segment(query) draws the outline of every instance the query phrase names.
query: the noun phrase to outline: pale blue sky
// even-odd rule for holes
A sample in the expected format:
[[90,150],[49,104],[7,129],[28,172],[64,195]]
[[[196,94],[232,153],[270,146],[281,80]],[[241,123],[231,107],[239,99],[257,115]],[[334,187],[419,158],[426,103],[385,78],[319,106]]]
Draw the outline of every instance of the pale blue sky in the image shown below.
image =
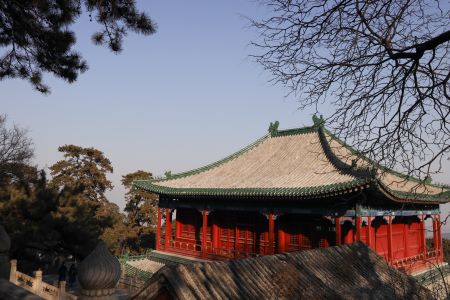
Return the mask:
[[[266,133],[270,121],[280,120],[280,129],[310,125],[313,111],[299,111],[294,97],[284,98],[286,90],[268,83],[269,76],[247,56],[253,51],[248,42],[257,37],[255,31],[248,28],[248,22],[243,16],[255,17],[264,13],[265,9],[252,1],[194,1],[138,1],[139,7],[147,12],[158,25],[158,32],[150,37],[138,36],[132,33],[126,38],[123,52],[119,56],[102,47],[94,46],[89,38],[98,25],[83,15],[75,27],[78,38],[77,48],[88,62],[90,69],[72,85],[47,75],[46,80],[52,88],[52,95],[44,96],[33,90],[29,83],[19,80],[0,81],[0,113],[6,113],[11,121],[29,129],[36,148],[35,162],[41,167],[49,166],[62,157],[57,151],[58,145],[73,144],[98,148],[112,161],[114,172],[110,177],[116,187],[109,195],[110,200],[123,207],[124,191],[120,184],[121,175],[141,169],[160,175],[166,170],[177,172],[192,169],[217,160],[245,146]],[[437,181],[448,182],[448,173],[434,177]]]
[[120,185],[121,175],[140,169],[148,170],[157,175],[163,174],[166,169],[176,172],[193,168],[218,159],[242,147],[265,134],[270,121],[279,120],[282,127],[293,127],[311,124],[311,113],[298,111],[294,99],[284,99],[284,90],[267,83],[268,77],[259,66],[248,58],[251,49],[248,45],[256,33],[247,28],[248,22],[243,16],[250,16],[258,13],[259,5],[248,1],[138,1],[140,8],[146,11],[158,25],[158,33],[148,37],[131,34],[126,38],[123,52],[117,56],[104,48],[93,45],[89,38],[98,25],[85,14],[75,27],[78,37],[77,48],[88,62],[90,69],[72,84],[47,76],[52,92],[49,96],[44,96],[33,90],[27,81],[9,80],[1,82],[1,112],[7,114],[11,120],[22,126],[29,128],[36,147],[36,162],[42,167],[49,166],[62,157],[57,151],[58,146],[69,143],[84,146],[92,146],[102,150],[113,163],[114,173],[111,177],[116,188],[110,195],[111,200],[123,206],[123,190]]

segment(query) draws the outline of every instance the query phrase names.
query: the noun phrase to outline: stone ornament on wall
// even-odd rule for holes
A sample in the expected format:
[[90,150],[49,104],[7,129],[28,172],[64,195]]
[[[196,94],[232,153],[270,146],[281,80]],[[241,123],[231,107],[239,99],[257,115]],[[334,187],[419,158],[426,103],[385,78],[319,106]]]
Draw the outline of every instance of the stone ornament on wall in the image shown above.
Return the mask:
[[79,299],[99,300],[108,299],[118,299],[115,294],[117,285],[121,275],[121,268],[118,259],[109,252],[106,245],[103,241],[100,241],[96,247],[81,263],[79,267],[78,280],[81,286],[81,294]]

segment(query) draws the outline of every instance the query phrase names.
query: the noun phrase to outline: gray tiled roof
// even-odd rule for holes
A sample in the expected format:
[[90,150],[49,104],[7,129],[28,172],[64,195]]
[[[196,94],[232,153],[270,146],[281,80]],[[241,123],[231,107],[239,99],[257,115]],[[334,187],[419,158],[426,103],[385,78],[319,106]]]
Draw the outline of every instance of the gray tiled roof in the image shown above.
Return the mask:
[[374,163],[358,154],[322,127],[313,126],[303,128],[272,132],[249,146],[222,160],[207,166],[160,180],[135,181],[135,186],[160,194],[178,195],[247,196],[282,196],[309,197],[333,195],[344,192],[371,187],[379,189],[393,200],[417,202],[449,202],[450,194],[447,187],[436,186],[405,177],[398,173],[378,167],[374,167]]
[[165,292],[170,294],[173,299],[303,299],[307,298],[316,299],[431,299],[430,291],[424,288],[412,278],[390,267],[385,260],[362,243],[352,244],[297,252],[237,260],[225,261],[220,261],[165,267],[153,276],[144,288],[137,292],[132,299],[153,299]]

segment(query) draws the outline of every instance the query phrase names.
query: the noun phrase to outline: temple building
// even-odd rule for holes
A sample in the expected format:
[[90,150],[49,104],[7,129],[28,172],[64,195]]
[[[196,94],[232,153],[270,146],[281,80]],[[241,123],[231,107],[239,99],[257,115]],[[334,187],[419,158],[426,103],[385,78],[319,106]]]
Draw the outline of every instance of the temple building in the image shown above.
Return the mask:
[[[172,175],[168,173],[164,179],[134,181],[135,187],[159,194],[158,220],[156,242],[156,250],[207,260],[232,259],[296,251],[351,243],[361,240],[396,268],[408,273],[414,273],[443,262],[440,214],[439,205],[450,201],[450,187],[432,184],[430,180],[421,181],[384,168],[364,157],[336,137],[326,129],[322,118],[313,117],[314,126],[284,130],[278,130],[278,122],[271,124],[267,135],[239,151],[217,162],[188,172]],[[428,246],[425,239],[432,235],[432,243]]]

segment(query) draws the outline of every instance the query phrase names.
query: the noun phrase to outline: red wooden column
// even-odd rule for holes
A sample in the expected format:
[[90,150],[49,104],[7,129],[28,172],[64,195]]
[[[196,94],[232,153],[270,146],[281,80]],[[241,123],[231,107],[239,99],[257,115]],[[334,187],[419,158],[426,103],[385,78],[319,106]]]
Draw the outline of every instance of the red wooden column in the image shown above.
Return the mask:
[[157,224],[156,241],[156,250],[161,250],[161,217],[162,219],[161,213],[161,209],[162,208],[158,207],[157,212]]
[[285,236],[284,232],[281,227],[280,229],[280,225],[278,222],[278,230],[277,234],[278,244],[278,253],[284,253],[285,251]]
[[443,260],[443,252],[442,235],[442,231],[441,233],[442,225],[440,219],[440,215],[441,214],[437,215],[438,235],[438,242],[440,254],[439,256],[441,259],[442,262]]
[[367,216],[367,231],[366,235],[367,239],[367,244],[370,248],[372,244],[372,233],[371,226],[372,218],[369,216]]
[[354,226],[353,222],[354,224],[353,219],[349,218],[351,219],[346,218],[344,222],[344,226],[347,222],[348,225],[347,221],[350,221],[351,223],[351,228],[347,231],[343,237],[343,244],[350,244],[354,242],[355,240],[355,233]]
[[436,258],[438,255],[439,250],[438,241],[437,224],[437,220],[436,215],[433,215],[433,241]]
[[390,214],[388,217],[388,261],[391,262],[393,261],[392,237],[392,217]]
[[423,214],[421,217],[421,237],[422,243],[423,259],[426,260],[427,258],[427,253],[426,236],[426,230],[425,217]]
[[181,235],[181,226],[183,225],[180,221],[178,217],[180,216],[179,209],[177,209],[175,215],[175,239],[178,239]]
[[234,255],[236,259],[238,256],[238,250],[239,246],[238,248],[239,240],[239,229],[236,223],[235,228],[235,238]]
[[171,220],[171,209],[167,208],[166,207],[165,214],[166,212],[165,237],[165,242],[164,249],[167,250],[171,248],[172,227]]
[[361,241],[361,216],[356,216],[355,222],[356,224],[355,223],[356,229],[356,241]]
[[409,256],[408,245],[408,241],[409,227],[407,223],[405,224],[403,221],[403,234],[404,252],[404,256],[405,258]]
[[274,254],[274,246],[275,248],[274,239],[274,217],[273,213],[269,213],[268,218],[268,238],[269,240],[268,247],[269,245],[268,250],[269,254]]
[[212,220],[212,241],[213,253],[217,253],[219,248],[219,228],[215,221],[216,218],[213,217]]
[[341,228],[340,217],[335,217],[335,225],[336,241],[335,245],[341,245]]
[[202,258],[206,258],[207,254],[206,248],[207,228],[207,220],[208,214],[206,210],[207,209],[203,209],[203,220],[202,231],[201,250],[201,256]]

